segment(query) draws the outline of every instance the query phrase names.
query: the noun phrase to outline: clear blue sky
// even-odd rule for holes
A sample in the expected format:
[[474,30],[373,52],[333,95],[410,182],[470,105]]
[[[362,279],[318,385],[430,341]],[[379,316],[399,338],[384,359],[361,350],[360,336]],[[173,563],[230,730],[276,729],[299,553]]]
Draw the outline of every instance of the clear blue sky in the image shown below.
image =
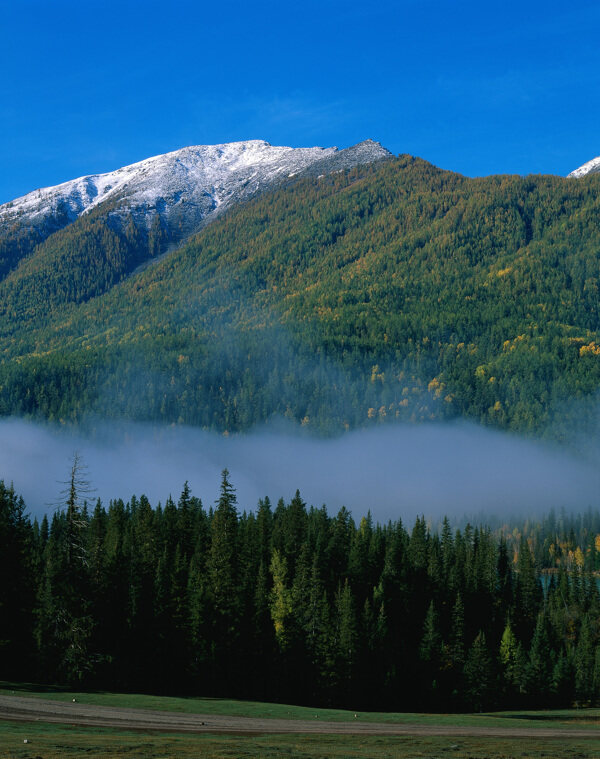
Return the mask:
[[371,4],[349,0],[301,0],[297,3],[265,2],[142,1],[0,0],[0,203],[35,189],[89,173],[108,171],[146,157],[189,145],[262,138],[274,144],[347,146],[370,136],[393,151],[418,155],[442,167],[473,175],[496,173],[565,173],[600,153],[600,5],[599,0],[562,2],[551,0],[385,0]]

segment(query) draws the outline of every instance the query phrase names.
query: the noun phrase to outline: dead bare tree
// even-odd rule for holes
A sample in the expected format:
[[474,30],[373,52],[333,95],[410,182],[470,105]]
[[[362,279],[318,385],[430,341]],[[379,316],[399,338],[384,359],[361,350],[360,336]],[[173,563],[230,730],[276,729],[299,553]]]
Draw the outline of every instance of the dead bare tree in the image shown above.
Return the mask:
[[84,532],[88,525],[88,521],[85,514],[85,509],[87,502],[87,498],[95,492],[88,477],[88,471],[79,452],[75,451],[73,455],[69,478],[61,483],[65,487],[61,490],[57,508],[62,509],[66,507],[67,535],[67,563],[72,564],[75,560],[87,565],[87,551],[84,536]]

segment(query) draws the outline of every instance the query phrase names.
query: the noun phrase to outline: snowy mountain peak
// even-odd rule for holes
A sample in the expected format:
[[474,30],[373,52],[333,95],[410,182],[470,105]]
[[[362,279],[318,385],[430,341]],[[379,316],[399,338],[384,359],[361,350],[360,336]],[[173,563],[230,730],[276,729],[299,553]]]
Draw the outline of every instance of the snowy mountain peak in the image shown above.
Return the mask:
[[143,160],[108,173],[87,175],[52,187],[42,188],[0,206],[0,242],[8,240],[12,248],[3,262],[0,254],[0,273],[12,267],[38,243],[96,208],[115,229],[121,228],[131,219],[139,230],[150,230],[158,217],[166,241],[171,246],[185,239],[232,205],[244,201],[293,177],[304,175],[318,176],[391,157],[390,153],[377,143],[369,140],[343,150],[332,147],[297,148],[273,146],[262,139],[223,144],[191,146]]
[[262,139],[208,146],[193,146],[143,160],[108,173],[83,176],[56,186],[39,189],[0,207],[0,223],[6,223],[26,215],[33,224],[40,217],[60,212],[71,221],[110,198],[125,197],[128,206],[154,206],[160,201],[168,205],[180,203],[184,198],[206,205],[207,195],[211,196],[213,208],[230,199],[236,185],[250,182],[255,189],[291,172],[297,172],[318,160],[337,152],[336,148],[303,148],[273,147]]
[[600,172],[600,156],[587,162],[580,167],[573,171],[568,174],[568,177],[576,178],[580,178],[588,174]]

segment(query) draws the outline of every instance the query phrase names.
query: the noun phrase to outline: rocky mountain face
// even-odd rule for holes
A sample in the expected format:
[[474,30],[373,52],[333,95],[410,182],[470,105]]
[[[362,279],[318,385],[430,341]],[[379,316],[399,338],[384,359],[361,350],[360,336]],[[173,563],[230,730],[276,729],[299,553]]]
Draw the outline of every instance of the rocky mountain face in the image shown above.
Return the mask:
[[587,162],[578,168],[568,174],[568,177],[576,178],[580,178],[589,174],[596,173],[600,173],[600,156]]
[[378,143],[369,140],[343,150],[332,147],[295,148],[274,146],[260,139],[209,146],[203,145],[190,147],[150,158],[108,173],[85,176],[51,187],[40,189],[0,206],[0,240],[6,249],[10,244],[19,244],[19,253],[9,250],[6,256],[11,266],[35,245],[85,214],[101,206],[113,227],[118,228],[126,220],[132,219],[138,228],[149,230],[157,219],[171,242],[177,242],[197,231],[215,216],[236,203],[247,200],[258,193],[307,172],[315,175],[324,174],[391,157],[390,153]]

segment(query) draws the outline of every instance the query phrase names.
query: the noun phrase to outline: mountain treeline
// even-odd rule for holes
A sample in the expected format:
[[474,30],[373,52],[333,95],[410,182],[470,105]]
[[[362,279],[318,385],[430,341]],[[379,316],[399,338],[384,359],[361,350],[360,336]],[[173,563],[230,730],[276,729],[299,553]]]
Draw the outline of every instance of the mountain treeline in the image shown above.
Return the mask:
[[[143,262],[160,254],[168,241],[168,234],[161,224],[160,218],[155,216],[149,230],[126,213],[107,215],[113,211],[117,200],[95,209],[34,245],[27,255],[21,255],[18,268],[1,282],[0,322],[4,336],[19,332],[25,325],[46,324],[50,316],[71,305],[86,302],[105,293]],[[8,246],[6,233],[0,240],[0,256],[3,242]],[[3,272],[0,266],[0,280]]]
[[344,507],[333,517],[324,508],[308,508],[297,491],[290,502],[261,500],[255,512],[239,512],[228,473],[224,470],[216,506],[205,509],[185,484],[180,497],[153,508],[145,496],[90,507],[85,502],[86,485],[79,460],[75,459],[59,510],[33,524],[14,490],[0,483],[0,663],[3,676],[95,688],[236,697],[368,709],[418,711],[590,705],[600,700],[600,598],[596,573],[600,565],[600,514],[561,515],[493,531],[481,525],[452,529],[447,518],[434,530],[422,516],[409,528],[398,521],[379,526],[367,515],[357,525]]
[[600,176],[575,180],[549,176],[466,178],[405,155],[386,163],[298,181],[232,209],[183,246],[144,271],[123,279],[141,261],[165,248],[162,230],[137,241],[135,229],[115,231],[105,225],[99,210],[50,237],[0,284],[0,413],[79,421],[89,414],[190,424],[230,431],[243,430],[278,414],[325,433],[397,420],[416,421],[462,417],[517,432],[565,438],[590,423],[600,381]]

